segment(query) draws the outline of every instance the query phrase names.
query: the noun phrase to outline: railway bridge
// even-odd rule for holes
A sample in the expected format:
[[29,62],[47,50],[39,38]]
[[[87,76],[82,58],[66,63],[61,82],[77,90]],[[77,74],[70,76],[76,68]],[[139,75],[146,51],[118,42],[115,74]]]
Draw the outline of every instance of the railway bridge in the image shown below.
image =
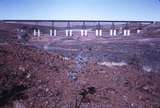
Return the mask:
[[50,36],[60,36],[59,31],[63,31],[64,35],[64,36],[69,37],[74,36],[74,31],[79,32],[80,36],[88,36],[88,34],[90,31],[94,32],[95,36],[106,36],[104,35],[111,36],[131,36],[132,34],[137,35],[141,33],[143,29],[144,28],[152,24],[157,23],[153,21],[118,21],[100,20],[4,20],[0,22],[11,23],[17,23],[22,25],[19,27],[20,31],[23,31],[24,28],[23,25],[29,25],[32,27],[31,31],[34,37],[40,37],[44,35],[42,34],[47,34]]

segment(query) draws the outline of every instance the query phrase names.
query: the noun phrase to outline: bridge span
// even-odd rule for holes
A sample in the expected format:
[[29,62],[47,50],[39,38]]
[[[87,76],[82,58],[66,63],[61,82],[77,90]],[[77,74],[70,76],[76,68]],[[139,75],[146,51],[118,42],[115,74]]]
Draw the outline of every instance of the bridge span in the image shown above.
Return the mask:
[[[129,36],[133,34],[137,34],[137,35],[141,33],[143,29],[144,28],[150,25],[156,23],[160,23],[157,21],[125,21],[99,20],[1,20],[2,23],[17,23],[21,25],[22,26],[19,26],[20,31],[24,31],[24,27],[23,24],[32,26],[31,33],[32,31],[33,36],[37,37],[44,36],[42,35],[47,33],[50,36],[59,36],[58,31],[62,31],[63,29],[64,35],[68,37],[73,36],[75,31],[79,32],[80,36],[88,36],[88,32],[90,31],[94,32],[95,36],[104,36],[104,34],[107,34],[109,36]],[[45,29],[48,28],[45,31],[45,33],[44,32],[44,28]]]

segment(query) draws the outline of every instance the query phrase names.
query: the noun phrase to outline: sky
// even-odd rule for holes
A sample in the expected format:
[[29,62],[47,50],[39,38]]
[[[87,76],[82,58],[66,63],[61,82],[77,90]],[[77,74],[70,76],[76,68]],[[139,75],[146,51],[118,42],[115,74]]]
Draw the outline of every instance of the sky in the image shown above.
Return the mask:
[[15,20],[137,20],[156,21],[160,21],[160,0],[0,0],[0,20],[14,19]]

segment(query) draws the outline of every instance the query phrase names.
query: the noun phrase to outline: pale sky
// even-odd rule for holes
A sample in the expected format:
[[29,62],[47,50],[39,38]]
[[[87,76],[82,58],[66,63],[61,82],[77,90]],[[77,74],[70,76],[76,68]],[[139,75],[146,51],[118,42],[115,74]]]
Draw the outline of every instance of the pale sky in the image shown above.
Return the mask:
[[14,19],[19,20],[19,19],[32,20],[84,20],[145,20],[160,21],[160,1],[158,0],[0,0],[0,20],[10,19]]

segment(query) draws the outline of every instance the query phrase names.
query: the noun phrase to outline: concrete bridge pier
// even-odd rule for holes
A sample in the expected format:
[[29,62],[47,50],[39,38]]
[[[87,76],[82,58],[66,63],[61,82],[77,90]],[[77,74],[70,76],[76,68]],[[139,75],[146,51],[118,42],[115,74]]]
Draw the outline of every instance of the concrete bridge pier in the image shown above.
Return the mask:
[[110,29],[110,36],[116,36],[117,34],[117,30],[115,29]]
[[69,30],[66,30],[66,35],[68,38],[69,34]]
[[36,36],[37,36],[37,33],[35,28],[33,31],[33,35]]
[[88,31],[86,30],[84,30],[84,36],[87,36],[88,35]]
[[116,36],[117,34],[117,30],[115,28],[113,31],[113,36]]
[[56,34],[57,31],[54,29],[55,30],[51,29],[50,30],[50,36],[56,36],[57,32]]
[[128,29],[124,29],[123,31],[123,35],[126,36],[130,36],[130,30]]
[[69,30],[69,36],[72,36],[73,35],[73,31],[71,30]]
[[140,34],[141,32],[141,30],[139,29],[137,29],[137,34]]
[[54,36],[58,35],[57,34],[57,32],[55,28],[54,30]]
[[67,36],[72,36],[73,35],[73,31],[71,29],[67,29],[66,32],[66,36],[69,37]]
[[87,36],[88,35],[88,31],[83,29],[82,31],[81,29],[81,36]]
[[96,36],[102,36],[102,29],[98,29],[100,30],[96,29]]
[[40,29],[38,29],[38,26],[39,22],[35,22],[35,27],[33,31],[33,35],[36,36],[40,37],[41,33],[40,35]]
[[96,36],[100,35],[99,34],[99,30],[96,29]]
[[99,36],[102,36],[102,29],[100,29],[99,32]]
[[50,36],[54,35],[53,34],[53,30],[51,28],[50,30]]
[[117,31],[113,22],[112,21],[112,25],[110,29],[110,36],[116,36],[117,35]]
[[123,35],[126,36],[127,34],[127,30],[124,29],[123,31]]
[[41,34],[40,29],[38,29],[37,35],[39,38]]
[[67,27],[67,28],[65,32],[66,32],[66,33],[67,38],[68,36],[72,36],[73,35],[70,23],[68,20]]
[[81,30],[81,36],[84,36],[84,30]]
[[127,22],[124,28],[123,33],[124,36],[130,36],[130,31],[128,22]]
[[98,22],[96,30],[96,36],[102,36],[102,28],[100,22]]
[[138,35],[142,32],[142,23],[140,22],[139,21],[138,26],[137,31],[136,31]]
[[87,36],[88,34],[88,32],[86,28],[85,22],[84,21],[82,27],[81,32],[81,36]]
[[55,24],[54,21],[52,21],[51,26],[52,28],[50,30],[50,36],[56,36],[57,34],[57,32],[55,28]]
[[110,30],[110,36],[114,35],[113,34],[113,30],[111,28]]
[[130,29],[128,29],[127,32],[127,36],[130,36]]
[[33,35],[36,36],[40,37],[40,29],[34,29],[33,31]]

